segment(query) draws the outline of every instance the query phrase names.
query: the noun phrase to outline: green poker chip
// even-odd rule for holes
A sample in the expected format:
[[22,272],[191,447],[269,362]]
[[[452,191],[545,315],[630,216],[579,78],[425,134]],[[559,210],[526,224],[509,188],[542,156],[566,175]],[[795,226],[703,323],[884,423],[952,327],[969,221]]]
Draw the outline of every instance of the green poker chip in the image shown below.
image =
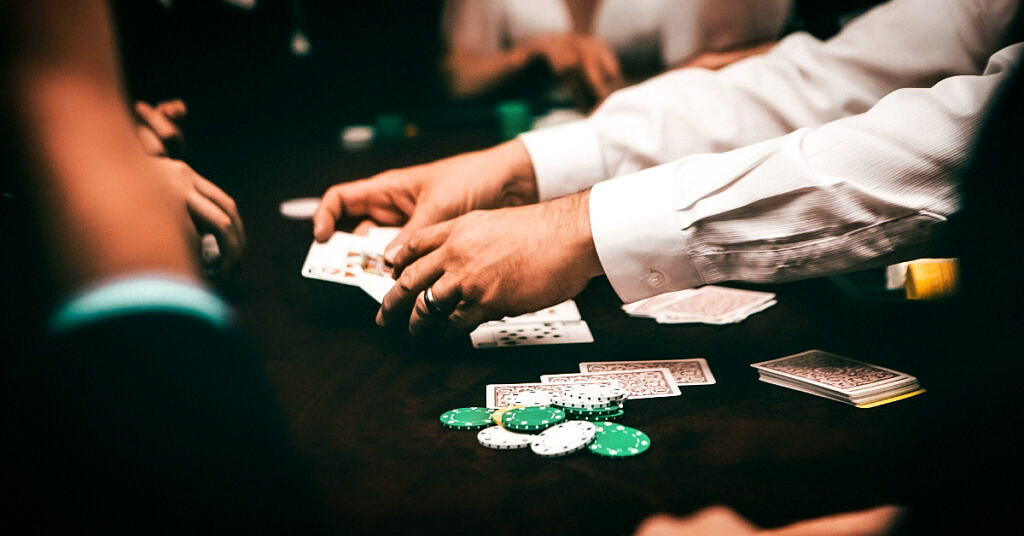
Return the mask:
[[569,415],[569,417],[576,420],[580,420],[593,422],[600,421],[612,420],[617,419],[623,416],[625,412],[621,410],[615,413],[598,415]]
[[649,437],[643,432],[634,428],[610,422],[596,422],[597,433],[593,441],[588,447],[591,452],[600,456],[618,458],[633,456],[643,453],[650,447],[651,442]]
[[443,425],[450,428],[461,430],[473,430],[485,428],[494,424],[491,419],[491,414],[496,410],[482,407],[464,407],[447,411],[440,416],[440,420]]
[[519,432],[538,432],[562,422],[566,419],[566,413],[560,408],[552,406],[528,406],[520,409],[511,409],[505,412],[502,418],[502,424],[506,429]]

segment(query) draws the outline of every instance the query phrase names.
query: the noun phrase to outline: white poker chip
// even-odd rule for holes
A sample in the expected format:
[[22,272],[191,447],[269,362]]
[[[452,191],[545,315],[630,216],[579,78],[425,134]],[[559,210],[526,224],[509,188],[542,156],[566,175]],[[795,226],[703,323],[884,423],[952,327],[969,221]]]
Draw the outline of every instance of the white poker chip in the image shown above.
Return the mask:
[[479,443],[485,447],[495,449],[505,450],[525,448],[529,446],[534,438],[534,434],[519,433],[508,430],[500,426],[491,426],[478,432],[477,437]]
[[558,398],[561,405],[585,409],[592,409],[600,407],[607,407],[614,404],[621,404],[628,396],[628,391],[618,386],[586,385],[566,385]]
[[285,201],[281,203],[279,208],[281,215],[287,218],[300,220],[303,219],[311,219],[315,213],[320,203],[320,198],[311,197],[305,198],[298,198]]
[[514,393],[507,398],[507,405],[514,406],[550,406],[553,402],[553,398],[550,393],[539,391],[522,391],[524,392]]
[[569,421],[553,426],[534,436],[530,444],[531,450],[538,455],[551,457],[564,456],[586,448],[594,439],[596,435],[596,427],[593,423],[584,421]]

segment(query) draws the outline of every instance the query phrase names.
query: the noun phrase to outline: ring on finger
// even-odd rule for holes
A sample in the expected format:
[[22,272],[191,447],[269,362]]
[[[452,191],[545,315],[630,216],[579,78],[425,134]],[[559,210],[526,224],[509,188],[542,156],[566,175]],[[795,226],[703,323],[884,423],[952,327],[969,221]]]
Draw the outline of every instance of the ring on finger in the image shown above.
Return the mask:
[[432,315],[444,315],[443,311],[437,303],[433,295],[432,287],[428,287],[423,293],[423,297],[424,303],[428,312]]

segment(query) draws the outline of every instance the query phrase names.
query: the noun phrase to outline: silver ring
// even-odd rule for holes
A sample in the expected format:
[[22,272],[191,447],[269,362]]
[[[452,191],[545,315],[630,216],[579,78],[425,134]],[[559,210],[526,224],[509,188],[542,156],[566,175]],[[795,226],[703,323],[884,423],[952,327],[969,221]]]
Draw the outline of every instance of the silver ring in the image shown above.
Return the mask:
[[429,287],[424,291],[423,296],[424,302],[429,313],[434,314],[443,314],[443,312],[438,305],[435,300],[432,291],[432,287]]

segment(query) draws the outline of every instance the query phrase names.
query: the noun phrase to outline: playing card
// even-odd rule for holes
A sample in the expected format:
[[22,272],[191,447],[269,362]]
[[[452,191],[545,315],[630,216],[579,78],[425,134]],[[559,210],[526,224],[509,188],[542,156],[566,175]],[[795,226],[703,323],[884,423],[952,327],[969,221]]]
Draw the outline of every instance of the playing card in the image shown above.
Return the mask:
[[623,371],[663,367],[668,369],[677,385],[710,385],[716,382],[704,358],[693,358],[691,359],[675,359],[653,360],[592,362],[583,362],[579,364],[581,373],[590,373],[616,371]]
[[706,286],[694,289],[688,289],[667,293],[624,305],[623,309],[628,315],[654,318],[660,323],[677,323],[698,322],[712,324],[724,324],[738,322],[775,304],[774,294],[715,286]]
[[[509,407],[508,401],[511,396],[522,393],[527,393],[540,392],[554,394],[561,393],[564,384],[528,383],[512,383],[508,384],[489,384],[486,388],[486,407],[493,408]],[[609,386],[613,385],[613,381],[598,381],[596,382],[586,382],[590,384],[604,386]]]
[[593,342],[593,338],[586,321],[579,320],[570,322],[544,322],[509,324],[483,324],[470,333],[471,342],[474,348],[488,348],[554,344],[583,343]]
[[546,322],[571,322],[581,320],[581,316],[577,307],[573,300],[568,300],[559,304],[534,312],[512,317],[506,317],[500,320],[488,322],[482,325],[516,324]]
[[681,314],[670,311],[658,311],[653,315],[658,323],[667,324],[690,323],[704,323],[708,324],[719,325],[739,322],[753,314],[764,310],[776,304],[776,300],[773,299],[748,309],[739,309],[729,314],[719,317],[709,317],[698,315]]
[[680,391],[669,369],[663,367],[620,371],[541,375],[541,383],[558,384],[575,383],[599,381],[613,381],[629,392],[629,399],[638,399],[662,397],[679,396]]
[[363,237],[337,231],[327,242],[321,243],[314,241],[311,245],[301,271],[303,276],[318,279],[358,286],[360,277],[363,271],[362,267],[363,255]]
[[397,235],[399,229],[391,227],[379,227],[370,229],[367,235],[363,236],[337,231],[326,243],[312,243],[301,273],[306,277],[359,286],[379,303],[395,283],[391,275],[391,269],[383,259],[383,252],[388,243]]
[[881,390],[888,391],[910,383],[916,382],[916,378],[897,371],[865,363],[819,350],[811,350],[790,356],[753,364],[751,365],[773,378],[800,382],[809,388],[818,387],[850,396],[868,390]]
[[716,318],[722,318],[731,316],[759,306],[765,302],[772,299],[773,294],[714,286],[704,286],[681,298],[661,306],[657,312],[685,316],[692,316]]

